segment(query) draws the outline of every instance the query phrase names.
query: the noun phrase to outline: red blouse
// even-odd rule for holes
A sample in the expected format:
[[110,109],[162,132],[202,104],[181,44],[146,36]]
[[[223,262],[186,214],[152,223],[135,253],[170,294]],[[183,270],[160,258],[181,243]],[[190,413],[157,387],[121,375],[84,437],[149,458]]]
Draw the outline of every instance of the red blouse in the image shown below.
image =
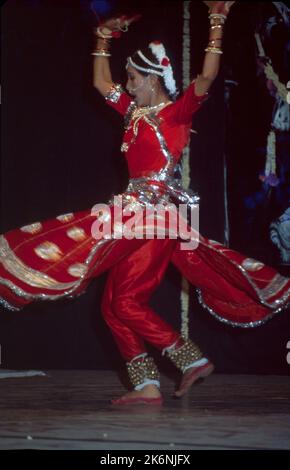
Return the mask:
[[[166,164],[167,160],[157,135],[156,130],[156,126],[152,126],[144,116],[139,119],[133,117],[126,127],[124,135],[122,149],[127,160],[130,177],[135,178],[148,175],[153,172],[161,170]],[[162,109],[154,114],[154,120],[160,133],[165,141],[168,150],[177,163],[180,158],[181,154],[188,141],[193,115],[199,108],[207,96],[207,94],[198,97],[195,93],[195,82],[193,81],[185,91],[182,96]],[[119,96],[115,95],[115,99],[107,98],[107,103],[123,115],[126,115],[130,106],[134,102],[130,96],[125,92],[121,92]]]

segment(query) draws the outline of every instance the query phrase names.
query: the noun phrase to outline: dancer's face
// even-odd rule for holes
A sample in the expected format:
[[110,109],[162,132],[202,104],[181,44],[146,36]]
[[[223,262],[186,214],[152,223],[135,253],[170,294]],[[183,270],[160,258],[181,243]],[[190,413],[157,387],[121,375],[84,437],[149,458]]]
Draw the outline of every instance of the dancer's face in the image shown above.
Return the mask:
[[127,78],[126,88],[129,93],[134,97],[136,102],[138,106],[145,106],[149,105],[151,101],[152,91],[152,85],[150,75],[146,77],[139,73],[136,69],[131,66],[127,66],[127,74],[128,80]]

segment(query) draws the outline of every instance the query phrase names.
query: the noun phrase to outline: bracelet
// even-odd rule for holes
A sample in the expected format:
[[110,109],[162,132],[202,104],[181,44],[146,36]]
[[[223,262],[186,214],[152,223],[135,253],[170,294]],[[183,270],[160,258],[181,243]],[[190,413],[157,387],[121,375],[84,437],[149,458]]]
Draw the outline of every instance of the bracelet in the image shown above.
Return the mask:
[[93,52],[90,54],[94,56],[107,57],[111,57],[111,54],[109,54],[105,52]]
[[217,25],[213,25],[209,28],[212,30],[217,29],[222,29],[223,27],[223,25],[221,24],[215,24]]
[[96,53],[107,54],[109,53],[109,49],[107,48],[102,48],[98,47],[92,52]]
[[211,20],[212,19],[221,19],[224,23],[227,17],[226,16],[226,15],[223,14],[213,13],[209,15],[209,19]]
[[210,22],[211,25],[214,26],[224,25],[226,18],[223,14],[220,18],[220,16],[209,16]]
[[223,21],[218,20],[220,19],[214,20],[216,19],[211,19],[210,21],[210,25],[215,26],[223,26],[225,22]]
[[208,52],[219,54],[223,54],[223,52],[220,48],[214,47],[209,46],[209,47],[206,48],[205,51]]

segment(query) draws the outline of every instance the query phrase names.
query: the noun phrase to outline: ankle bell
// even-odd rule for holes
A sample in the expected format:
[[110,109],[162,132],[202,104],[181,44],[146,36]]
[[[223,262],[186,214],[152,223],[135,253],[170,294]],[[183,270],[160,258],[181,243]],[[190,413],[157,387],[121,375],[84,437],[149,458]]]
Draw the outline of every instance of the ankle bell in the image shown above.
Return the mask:
[[159,382],[160,376],[158,369],[152,357],[148,356],[139,357],[134,359],[126,364],[130,381],[137,390],[142,388],[143,383],[145,387],[146,384],[152,383],[159,386]]
[[174,364],[177,368],[183,372],[194,362],[201,359],[204,356],[198,346],[189,339],[185,340],[182,346],[177,346],[174,348],[167,348],[166,353],[169,358]]

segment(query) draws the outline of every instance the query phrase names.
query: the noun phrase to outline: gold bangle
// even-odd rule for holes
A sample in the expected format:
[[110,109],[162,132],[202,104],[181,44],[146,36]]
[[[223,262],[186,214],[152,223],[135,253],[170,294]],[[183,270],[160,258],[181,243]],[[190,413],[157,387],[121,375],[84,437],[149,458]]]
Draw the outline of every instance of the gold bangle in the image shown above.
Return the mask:
[[225,23],[227,17],[226,16],[226,15],[215,13],[209,15],[210,22],[214,21],[218,21],[217,20],[223,23]]
[[223,25],[221,24],[217,24],[219,25],[213,25],[209,28],[212,30],[217,29],[222,29],[223,27]]
[[215,26],[223,26],[225,22],[221,20],[217,19],[211,19],[210,21],[210,25]]
[[111,57],[111,54],[100,52],[93,52],[90,54],[94,56],[107,57]]
[[220,48],[214,47],[210,47],[212,46],[208,47],[204,50],[207,52],[209,52],[219,54],[223,54],[223,52]]
[[220,22],[210,22],[210,25],[215,27],[219,27],[217,26],[222,27],[224,26],[224,23]]

